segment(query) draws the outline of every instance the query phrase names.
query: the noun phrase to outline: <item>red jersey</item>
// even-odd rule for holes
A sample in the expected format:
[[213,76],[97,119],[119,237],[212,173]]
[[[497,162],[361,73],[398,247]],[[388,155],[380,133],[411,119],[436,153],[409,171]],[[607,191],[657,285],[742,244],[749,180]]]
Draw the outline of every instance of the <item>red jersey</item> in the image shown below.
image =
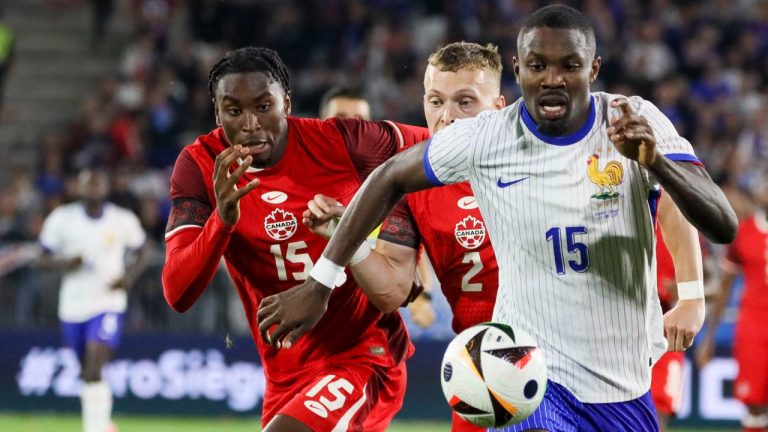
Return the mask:
[[498,287],[498,266],[484,222],[469,183],[464,182],[407,194],[403,202],[387,218],[382,226],[380,239],[416,248],[422,242],[453,313],[452,329],[457,333],[475,324],[491,320]]
[[655,230],[656,238],[657,283],[658,293],[663,312],[666,312],[672,308],[675,302],[672,294],[669,289],[676,285],[676,274],[673,260],[669,251],[664,242],[661,230],[657,223]]
[[240,219],[234,227],[228,227],[218,217],[213,189],[213,170],[216,155],[229,147],[222,129],[215,130],[184,149],[176,162],[171,180],[172,212],[166,233],[168,245],[163,276],[164,293],[169,303],[182,310],[192,304],[208,284],[222,255],[242,301],[270,386],[287,387],[301,374],[346,359],[384,366],[397,365],[413,351],[399,313],[383,314],[372,305],[350,277],[344,285],[335,289],[330,298],[327,312],[317,325],[289,350],[280,350],[265,344],[260,337],[256,314],[262,298],[292,288],[305,280],[327,244],[327,240],[310,232],[300,221],[302,213],[315,194],[321,193],[345,203],[349,202],[366,175],[405,144],[401,130],[412,130],[415,137],[420,129],[385,122],[369,122],[353,119],[332,119],[325,121],[289,117],[286,151],[276,166],[263,169],[249,168],[237,184],[241,188],[254,178],[260,178],[260,185],[240,201]]
[[768,311],[768,221],[764,212],[759,212],[753,216],[742,221],[739,226],[737,237],[728,247],[723,267],[730,272],[738,273],[741,268],[744,273],[744,291],[741,302],[740,311],[740,320],[747,316],[762,319]]

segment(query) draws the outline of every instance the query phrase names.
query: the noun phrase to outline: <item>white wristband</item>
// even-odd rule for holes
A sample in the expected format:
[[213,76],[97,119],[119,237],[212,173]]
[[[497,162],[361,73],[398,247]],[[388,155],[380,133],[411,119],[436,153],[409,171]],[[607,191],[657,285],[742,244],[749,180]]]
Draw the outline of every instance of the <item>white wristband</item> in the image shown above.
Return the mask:
[[346,281],[346,274],[343,267],[336,264],[322,255],[310,272],[310,276],[318,282],[330,289],[340,286]]
[[367,240],[365,240],[355,252],[349,261],[349,265],[355,265],[366,259],[370,254],[372,249]]
[[704,289],[703,282],[699,280],[694,280],[696,281],[692,281],[677,283],[678,299],[681,300],[700,299],[704,298]]

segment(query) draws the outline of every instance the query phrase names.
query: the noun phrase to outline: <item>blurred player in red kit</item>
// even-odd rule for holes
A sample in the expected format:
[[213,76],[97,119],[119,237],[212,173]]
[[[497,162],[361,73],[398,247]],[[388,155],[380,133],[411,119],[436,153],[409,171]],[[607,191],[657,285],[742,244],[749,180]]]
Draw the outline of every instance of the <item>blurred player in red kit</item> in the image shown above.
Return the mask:
[[288,71],[276,52],[269,49],[249,47],[230,52],[209,71],[209,87],[219,127],[183,149],[176,162],[171,181],[172,211],[166,231],[167,250],[163,278],[164,295],[176,311],[188,310],[208,285],[223,255],[238,291],[263,362],[267,382],[262,417],[265,432],[353,430],[384,431],[401,406],[406,382],[404,361],[413,352],[399,313],[383,313],[375,308],[351,280],[337,280],[337,287],[329,299],[329,311],[291,350],[279,349],[279,341],[263,340],[259,334],[256,311],[262,298],[291,288],[307,278],[327,242],[304,227],[298,220],[309,201],[318,191],[346,204],[372,169],[403,147],[427,138],[429,131],[388,122],[369,122],[356,119],[330,119],[326,121],[292,118]]
[[711,359],[714,353],[714,336],[728,302],[733,284],[737,276],[743,272],[744,278],[744,291],[740,303],[738,319],[734,336],[733,355],[739,366],[739,371],[734,384],[734,396],[747,406],[747,413],[742,419],[742,430],[746,432],[765,432],[768,428],[768,334],[768,326],[765,319],[768,314],[768,211],[768,178],[764,178],[755,193],[757,208],[753,215],[741,220],[737,236],[733,243],[729,245],[721,266],[720,291],[714,301],[707,323],[707,331],[705,339],[697,351],[697,362],[701,368]]

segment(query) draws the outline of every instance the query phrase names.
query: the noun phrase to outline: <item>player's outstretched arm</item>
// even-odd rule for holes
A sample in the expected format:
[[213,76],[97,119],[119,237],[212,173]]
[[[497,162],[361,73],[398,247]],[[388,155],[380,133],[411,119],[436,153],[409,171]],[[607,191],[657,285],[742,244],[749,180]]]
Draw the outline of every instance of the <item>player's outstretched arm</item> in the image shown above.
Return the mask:
[[[371,249],[366,240],[362,243],[348,264],[354,278],[360,288],[376,308],[385,313],[392,312],[408,301],[414,282],[414,274],[418,255],[416,250],[410,247],[399,245],[379,239],[375,249]],[[338,225],[338,222],[346,208],[333,198],[318,194],[308,204],[308,209],[302,214],[302,222],[313,232],[329,239]]]
[[[344,282],[344,266],[367,236],[384,218],[405,193],[425,189],[434,185],[428,180],[423,163],[426,143],[420,143],[390,159],[375,170],[358,191],[347,209],[321,258],[315,265],[308,279],[303,284],[286,291],[264,298],[261,303],[258,312],[259,328],[264,341],[277,343],[282,347],[288,348],[302,335],[311,329],[320,319],[325,312],[332,288]],[[275,325],[274,332],[267,331]]]
[[668,351],[683,351],[690,347],[696,335],[700,330],[704,322],[705,314],[705,303],[703,289],[703,266],[701,249],[697,232],[684,217],[669,196],[664,193],[659,204],[658,217],[663,239],[673,259],[678,290],[677,291],[678,301],[675,306],[664,315],[664,331],[668,344]]
[[730,243],[735,238],[737,230],[737,217],[724,194],[701,166],[685,162],[680,163],[672,162],[657,151],[654,132],[646,118],[634,112],[627,99],[611,100],[611,106],[620,109],[621,116],[612,120],[607,132],[619,152],[629,159],[636,160],[650,171],[669,194],[686,219],[709,239],[716,243]]

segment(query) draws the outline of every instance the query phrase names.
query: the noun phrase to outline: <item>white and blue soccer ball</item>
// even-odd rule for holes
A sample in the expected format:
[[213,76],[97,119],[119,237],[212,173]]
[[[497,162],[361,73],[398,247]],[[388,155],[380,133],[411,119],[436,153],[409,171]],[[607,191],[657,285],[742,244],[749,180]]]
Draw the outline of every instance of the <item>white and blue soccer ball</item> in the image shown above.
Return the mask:
[[533,337],[524,332],[501,323],[488,322],[470,327],[458,334],[449,344],[443,358],[441,370],[441,382],[444,395],[454,412],[469,422],[482,427],[499,427],[523,421],[539,406],[546,390],[547,376],[544,358]]

